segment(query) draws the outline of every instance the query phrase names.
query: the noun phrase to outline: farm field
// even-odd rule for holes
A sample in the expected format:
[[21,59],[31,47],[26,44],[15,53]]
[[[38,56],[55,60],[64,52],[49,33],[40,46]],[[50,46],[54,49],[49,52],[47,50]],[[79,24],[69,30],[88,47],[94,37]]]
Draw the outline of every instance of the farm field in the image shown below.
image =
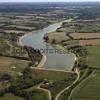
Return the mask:
[[[0,100],[48,100],[51,98],[50,100],[100,100],[100,3],[96,2],[91,3],[75,2],[70,3],[60,2],[61,3],[55,2],[56,3],[50,2],[49,4],[44,2],[33,3],[7,3],[6,4],[2,3],[0,5]],[[46,54],[47,61],[50,59],[50,64],[57,61],[59,61],[58,65],[54,64],[54,69],[56,66],[57,70],[46,68],[45,64],[41,64],[42,54],[40,49],[49,49],[53,49],[58,51],[54,45],[60,46],[57,49],[66,49],[68,54],[73,53],[76,55],[74,62],[73,68],[69,71],[65,70],[58,70],[57,66],[58,67],[63,67],[63,60],[66,64],[67,60],[61,55],[61,61],[56,56],[52,57]],[[69,56],[68,57],[68,61],[72,61]],[[59,23],[62,23],[61,26],[59,26]],[[25,35],[25,37],[20,38],[20,37]],[[41,68],[36,66],[41,65]],[[35,33],[35,39],[33,36]],[[54,25],[52,28],[52,23]],[[27,36],[24,34],[29,34]],[[71,99],[69,97],[71,94]],[[43,62],[45,62],[44,60],[43,58]],[[59,98],[55,98],[59,96]],[[60,47],[63,46],[64,48]]]
[[15,95],[9,93],[7,94],[4,95],[6,96],[0,97],[0,100],[23,100],[25,99],[17,96],[13,96]]
[[96,45],[100,45],[100,39],[93,39],[89,40],[78,40],[80,45],[84,46],[87,45],[91,45],[95,46]]
[[11,29],[7,30],[7,29],[3,32],[9,33],[7,34],[12,33],[19,34],[23,33],[22,34],[24,33],[25,34],[28,32],[17,30],[9,30]]
[[5,73],[11,73],[9,74],[13,73],[11,74],[15,75],[22,71],[22,69],[23,71],[25,67],[27,67],[29,62],[24,60],[14,59],[16,58],[4,57],[0,56],[0,72]]
[[100,82],[100,71],[94,71],[90,76],[76,87],[73,92],[71,96],[71,99],[69,100],[100,100],[100,90],[99,92],[100,88],[100,84],[99,86]]
[[57,43],[62,41],[63,40],[68,40],[70,38],[68,37],[67,37],[65,32],[51,32],[53,33],[48,33],[47,35],[49,39],[49,42],[52,42],[54,39],[56,43],[57,41]]
[[73,73],[68,72],[56,71],[51,71],[47,70],[49,71],[45,70],[40,70],[42,69],[38,70],[40,69],[35,69],[33,73],[33,75],[37,77],[38,78],[42,78],[50,80],[63,80],[71,76],[76,75]]
[[79,40],[85,39],[89,39],[96,38],[94,39],[98,38],[96,39],[100,38],[100,33],[73,33],[69,35],[75,39],[81,39]]
[[48,100],[48,96],[46,92],[42,90],[37,89],[33,89],[33,90],[29,92],[29,93],[33,95],[32,98],[32,100]]
[[41,86],[43,88],[45,88],[51,91],[52,96],[54,99],[57,94],[58,93],[63,89],[71,84],[72,84],[72,83],[75,79],[77,77],[75,73],[66,72],[54,71],[49,71],[43,70],[45,71],[39,70],[41,71],[37,70],[33,72],[34,74],[35,77],[36,75],[37,79],[41,79],[41,78],[45,80],[45,84],[44,82]]
[[86,46],[87,52],[88,53],[87,56],[87,63],[89,67],[96,68],[100,68],[100,46]]
[[100,58],[100,46],[88,46],[84,47],[87,49],[87,61],[86,61],[88,66],[94,69],[94,70],[91,75],[84,80],[75,87],[71,95],[70,100],[99,100],[100,98],[100,90],[99,92],[100,88],[100,84],[99,86],[100,82],[100,60],[99,62]]

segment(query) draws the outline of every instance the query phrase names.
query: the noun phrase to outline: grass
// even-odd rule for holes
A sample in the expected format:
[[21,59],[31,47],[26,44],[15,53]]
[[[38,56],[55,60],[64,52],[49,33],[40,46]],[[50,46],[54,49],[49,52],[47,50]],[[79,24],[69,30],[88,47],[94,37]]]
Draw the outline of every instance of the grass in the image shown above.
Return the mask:
[[10,82],[6,82],[8,83],[0,81],[0,91],[6,89],[4,88],[8,88],[10,86]]
[[100,68],[100,46],[87,46],[86,48],[88,53],[87,58],[87,64],[90,66],[88,67],[96,68]]
[[32,93],[32,100],[48,100],[48,96],[47,92],[46,92],[42,90],[37,89],[33,89],[30,93],[30,96]]
[[57,41],[55,42],[58,43],[64,40],[68,40],[70,38],[66,36],[66,32],[50,32],[52,33],[48,33],[47,35],[49,39],[49,41],[51,44],[53,40]]
[[[72,73],[68,72],[70,73],[66,72],[54,71],[47,71],[41,70],[37,70],[33,72],[35,76],[39,79],[41,78],[44,79],[45,79],[49,82],[46,82],[51,84],[48,85],[44,84],[40,86],[43,88],[45,88],[51,91],[52,97],[54,98],[57,94],[58,93],[63,89],[71,84],[72,84],[72,83],[75,79],[76,78],[76,74]],[[32,90],[32,88],[29,89]],[[34,86],[33,89],[35,88]]]
[[[8,57],[4,57],[0,56],[0,77],[2,77],[4,75],[9,74],[10,75],[12,79],[14,79],[18,78],[18,74],[19,76],[23,70],[28,66],[28,61],[21,60],[13,58]],[[0,81],[0,89],[3,89],[8,87],[12,84],[9,82],[8,82]]]
[[100,66],[100,46],[86,46],[87,52],[87,62],[88,66],[94,68],[94,72],[88,77],[84,80],[76,87],[75,88],[73,92],[72,91],[71,99],[69,100],[100,100],[100,68],[99,70]]
[[[39,80],[41,79],[44,80],[44,84],[41,84],[40,87],[43,88],[50,90],[53,98],[58,94],[56,93],[58,93],[63,89],[71,84],[72,84],[72,83],[75,79],[76,78],[76,74],[68,72],[54,71],[41,70],[37,69],[39,70],[35,69],[33,72],[33,77],[34,77]],[[27,89],[24,90],[28,91],[34,91],[32,90],[37,89],[37,87],[39,84],[35,85],[33,85],[33,86]],[[50,85],[45,84],[47,83]]]
[[0,54],[9,54],[10,50],[10,46],[5,42],[7,42],[4,38],[3,40],[0,36]]
[[55,81],[59,80],[63,80],[66,79],[71,75],[73,74],[69,72],[56,71],[52,71],[42,70],[37,69],[39,70],[35,69],[33,73],[33,75],[37,77],[37,78],[41,78],[49,80],[57,80]]
[[10,94],[6,94],[2,97],[0,97],[0,100],[23,100],[25,99],[17,96],[13,96],[15,95],[8,93]]
[[26,68],[28,64],[28,61],[22,60],[17,59],[9,57],[4,57],[0,56],[0,73],[12,73],[14,75],[18,74],[18,72],[22,72],[20,71],[24,70],[25,66]]
[[96,32],[100,32],[100,26],[96,26],[97,22],[96,24],[94,23],[93,23],[90,25],[85,25],[88,23],[84,24],[83,25],[80,29],[76,30],[76,31],[80,33],[83,32],[85,33],[90,32],[88,33]]
[[91,73],[91,76],[84,81],[76,87],[74,91],[71,96],[71,100],[100,100],[100,72],[99,71],[95,71],[92,75]]
[[[73,80],[68,79],[68,80],[65,80],[65,81],[63,80],[62,81],[55,81],[51,87],[49,86],[49,90],[51,91],[52,97],[55,98],[56,95],[62,90],[69,86],[73,83],[74,79]],[[69,81],[68,81],[69,80]]]
[[32,92],[33,96],[32,96],[34,100],[48,100],[48,93],[42,90],[38,89],[37,88],[38,85],[31,87],[27,89],[25,89],[25,91],[30,92]]

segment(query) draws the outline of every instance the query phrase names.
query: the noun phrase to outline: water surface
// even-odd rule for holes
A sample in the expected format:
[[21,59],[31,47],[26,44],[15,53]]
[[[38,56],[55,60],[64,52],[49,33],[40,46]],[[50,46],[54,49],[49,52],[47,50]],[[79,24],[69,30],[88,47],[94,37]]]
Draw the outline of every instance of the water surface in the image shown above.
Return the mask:
[[[58,23],[50,25],[49,26],[43,29],[35,31],[32,32],[23,37],[21,40],[22,45],[25,45],[33,47],[33,48],[41,50],[42,53],[45,49],[45,55],[47,56],[47,60],[44,66],[44,68],[49,69],[65,70],[71,70],[74,64],[75,56],[71,53],[67,53],[63,52],[63,50],[57,46],[55,45],[54,45],[44,42],[43,38],[46,33],[52,32],[56,30],[57,28],[61,26],[61,23]],[[61,52],[58,52],[59,51]]]

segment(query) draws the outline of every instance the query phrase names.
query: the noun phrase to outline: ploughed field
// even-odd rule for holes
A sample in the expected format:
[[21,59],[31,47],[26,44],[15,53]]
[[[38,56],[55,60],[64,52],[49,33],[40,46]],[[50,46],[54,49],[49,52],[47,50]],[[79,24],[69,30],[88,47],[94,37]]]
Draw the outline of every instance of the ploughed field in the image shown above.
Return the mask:
[[[73,45],[81,45],[84,46],[84,45],[100,45],[100,21],[96,21],[96,20],[75,20],[75,21],[72,21],[68,23],[68,22],[63,22],[61,27],[56,30],[56,33],[58,33],[57,36],[59,36],[60,37],[60,39],[57,37],[57,38],[54,38],[55,37],[54,32],[53,35],[51,34],[51,35],[48,35],[49,38],[51,39],[55,39],[57,43],[58,40],[60,40],[59,42],[61,42],[62,44],[66,42],[66,44],[68,44],[67,46],[69,45],[73,46]],[[77,43],[71,43],[69,44],[70,40],[74,40],[74,42],[75,42],[75,40],[78,40],[78,42]],[[66,36],[65,36],[65,38],[62,38],[61,35],[63,36],[63,33],[65,33]],[[53,38],[51,38],[52,36]],[[66,40],[65,38],[67,38]],[[62,40],[60,40],[61,38]],[[53,35],[54,35],[54,36]],[[58,38],[58,39],[57,38]]]
[[92,45],[90,46],[94,45],[92,46],[99,45],[100,45],[100,39],[93,39],[89,40],[79,40],[79,44],[83,46],[88,45]]
[[79,45],[85,46],[86,45],[100,45],[100,33],[73,33],[69,35],[73,38],[73,39],[78,41]]
[[100,40],[100,33],[73,33],[69,35],[71,36],[75,39],[81,39],[79,40],[84,39],[98,39],[99,38]]

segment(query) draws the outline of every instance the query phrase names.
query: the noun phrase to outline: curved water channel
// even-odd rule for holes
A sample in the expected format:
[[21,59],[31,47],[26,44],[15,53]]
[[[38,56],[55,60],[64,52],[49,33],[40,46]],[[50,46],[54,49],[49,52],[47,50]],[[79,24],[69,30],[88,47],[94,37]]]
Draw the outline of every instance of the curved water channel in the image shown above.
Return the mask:
[[43,68],[48,69],[64,70],[71,70],[74,64],[75,59],[75,55],[71,53],[67,53],[63,52],[63,50],[57,46],[55,45],[54,45],[44,42],[43,38],[45,34],[51,32],[55,31],[58,27],[60,27],[62,23],[57,23],[55,24],[49,25],[49,26],[40,30],[34,31],[22,37],[21,36],[20,42],[21,40],[21,45],[25,45],[33,47],[33,48],[41,50],[41,52],[45,53],[45,54],[47,58],[47,60]]

